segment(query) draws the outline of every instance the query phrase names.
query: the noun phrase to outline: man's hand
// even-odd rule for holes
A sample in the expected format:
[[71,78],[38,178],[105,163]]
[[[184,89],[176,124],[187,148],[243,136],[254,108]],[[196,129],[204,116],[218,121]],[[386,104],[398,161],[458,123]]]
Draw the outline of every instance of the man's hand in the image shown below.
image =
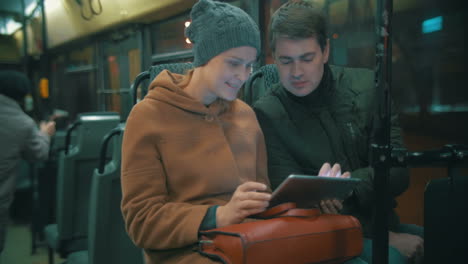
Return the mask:
[[339,214],[343,207],[342,202],[336,199],[333,199],[329,200],[322,200],[319,205],[319,207],[322,213],[327,214]]
[[[332,168],[329,163],[324,163],[321,168],[318,176],[327,177],[334,177],[349,178],[351,173],[347,172],[341,174],[341,167],[340,165],[336,163]],[[342,203],[343,202],[336,199],[333,199],[329,200],[322,200],[319,205],[319,207],[322,213],[329,214],[339,214],[343,207]]]
[[256,182],[247,182],[238,186],[231,199],[226,205],[218,207],[216,214],[217,227],[221,227],[229,225],[241,223],[248,216],[262,212],[269,206],[269,202],[271,198],[271,194],[262,192],[267,190],[267,186],[264,184]]
[[421,263],[424,255],[424,239],[419,236],[406,233],[396,233],[389,231],[389,245],[395,248],[403,255],[408,259],[410,263]]
[[346,173],[341,174],[341,166],[337,163],[336,162],[332,168],[329,163],[324,163],[321,168],[318,176],[327,177],[333,177],[350,178],[350,176],[351,176],[349,172],[344,172]]

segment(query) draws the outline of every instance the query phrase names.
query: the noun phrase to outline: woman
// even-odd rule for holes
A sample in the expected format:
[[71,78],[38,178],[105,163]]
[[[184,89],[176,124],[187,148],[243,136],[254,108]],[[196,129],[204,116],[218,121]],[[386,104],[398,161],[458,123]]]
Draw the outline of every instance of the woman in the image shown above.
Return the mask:
[[193,44],[195,69],[184,76],[164,71],[150,84],[148,96],[134,107],[128,119],[122,149],[122,184],[123,194],[122,209],[129,235],[138,246],[145,249],[146,263],[210,263],[209,259],[200,255],[193,250],[198,240],[198,231],[242,222],[249,215],[263,211],[268,205],[270,194],[256,191],[267,191],[266,157],[263,136],[253,112],[249,106],[236,98],[237,93],[250,74],[251,68],[260,50],[260,34],[256,23],[241,9],[225,3],[202,0],[193,6],[191,14],[192,22],[186,33]]
[[250,74],[252,66],[260,50],[260,34],[257,25],[244,11],[228,4],[209,0],[200,0],[193,8],[191,14],[192,22],[186,33],[194,45],[194,69],[184,76],[164,71],[150,84],[148,95],[134,107],[128,118],[122,148],[122,188],[123,192],[122,209],[128,233],[137,246],[145,248],[146,263],[209,263],[214,262],[196,252],[199,231],[243,222],[248,216],[265,210],[270,199],[264,139],[253,110],[243,102],[236,99],[237,93]]

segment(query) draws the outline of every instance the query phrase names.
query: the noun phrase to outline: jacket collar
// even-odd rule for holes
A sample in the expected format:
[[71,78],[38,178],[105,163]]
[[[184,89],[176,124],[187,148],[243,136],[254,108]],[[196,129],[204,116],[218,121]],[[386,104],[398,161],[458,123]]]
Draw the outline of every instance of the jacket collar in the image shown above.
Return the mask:
[[330,68],[328,64],[324,64],[324,73],[321,81],[318,87],[312,92],[306,96],[300,97],[294,95],[288,91],[282,86],[282,89],[289,99],[294,101],[307,107],[313,111],[316,110],[318,111],[329,106],[332,101],[335,89],[333,86],[333,75]]
[[183,110],[195,113],[205,115],[217,116],[223,113],[229,107],[230,103],[224,100],[217,100],[208,106],[206,106],[196,100],[185,92],[184,89],[189,83],[192,76],[192,72],[186,75],[182,75],[163,70],[153,81],[150,86],[147,98],[158,100]]

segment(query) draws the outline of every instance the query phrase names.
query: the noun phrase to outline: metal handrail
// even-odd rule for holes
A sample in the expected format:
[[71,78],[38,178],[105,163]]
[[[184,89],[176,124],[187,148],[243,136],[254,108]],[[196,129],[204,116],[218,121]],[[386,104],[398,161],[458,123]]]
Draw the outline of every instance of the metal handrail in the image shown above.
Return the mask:
[[103,137],[103,140],[101,146],[99,162],[98,169],[98,171],[101,175],[104,171],[105,163],[106,163],[107,149],[108,143],[112,137],[116,135],[120,135],[123,131],[123,127],[119,126],[113,129]]
[[141,83],[143,81],[150,78],[150,72],[148,71],[144,71],[137,76],[131,86],[130,90],[132,98],[132,105],[135,105],[137,102],[137,89]]
[[65,154],[68,154],[69,147],[71,139],[71,132],[75,129],[80,125],[83,123],[80,121],[76,121],[67,128],[65,142]]

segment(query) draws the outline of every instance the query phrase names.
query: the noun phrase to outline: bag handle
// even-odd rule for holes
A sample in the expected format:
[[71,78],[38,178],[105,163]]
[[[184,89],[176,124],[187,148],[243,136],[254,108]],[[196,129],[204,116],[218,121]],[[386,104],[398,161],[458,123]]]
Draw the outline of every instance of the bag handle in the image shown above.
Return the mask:
[[251,218],[266,219],[278,217],[316,217],[321,214],[319,209],[307,209],[297,208],[296,204],[292,202],[287,203],[283,203],[270,208],[265,211],[261,213],[250,216]]

